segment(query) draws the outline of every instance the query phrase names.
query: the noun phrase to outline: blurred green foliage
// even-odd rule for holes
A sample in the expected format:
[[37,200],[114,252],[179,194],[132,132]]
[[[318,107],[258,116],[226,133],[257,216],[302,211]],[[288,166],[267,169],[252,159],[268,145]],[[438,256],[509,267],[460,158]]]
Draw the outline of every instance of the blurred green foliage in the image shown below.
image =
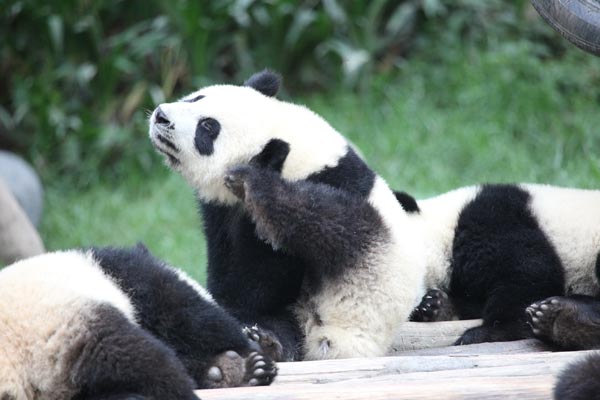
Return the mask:
[[[45,176],[59,177],[71,184],[92,184],[104,179],[110,180],[134,173],[148,173],[159,160],[147,147],[145,114],[156,105],[206,83],[218,81],[241,82],[254,71],[268,66],[284,74],[287,89],[294,92],[345,87],[365,93],[389,81],[406,78],[406,59],[421,54],[433,65],[468,55],[468,49],[501,49],[499,57],[506,56],[506,41],[515,46],[525,46],[536,57],[523,66],[524,73],[534,77],[543,60],[563,58],[566,46],[535,14],[525,0],[373,0],[369,1],[313,0],[223,0],[219,1],[149,0],[56,0],[45,2],[33,0],[3,0],[0,9],[0,145],[26,155]],[[562,77],[551,84],[564,84],[564,90],[579,90],[578,78]],[[436,92],[439,102],[456,101],[451,96]],[[448,79],[443,73],[430,79]],[[512,78],[488,76],[490,80]]]

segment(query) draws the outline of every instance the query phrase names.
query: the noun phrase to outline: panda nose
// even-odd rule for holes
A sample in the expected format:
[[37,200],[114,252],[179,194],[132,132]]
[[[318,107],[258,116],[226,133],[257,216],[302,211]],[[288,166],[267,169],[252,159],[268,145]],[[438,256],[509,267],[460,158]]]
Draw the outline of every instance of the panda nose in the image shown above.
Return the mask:
[[157,108],[154,113],[154,122],[157,124],[165,126],[169,126],[171,124],[169,120],[166,115],[160,107],[157,107]]

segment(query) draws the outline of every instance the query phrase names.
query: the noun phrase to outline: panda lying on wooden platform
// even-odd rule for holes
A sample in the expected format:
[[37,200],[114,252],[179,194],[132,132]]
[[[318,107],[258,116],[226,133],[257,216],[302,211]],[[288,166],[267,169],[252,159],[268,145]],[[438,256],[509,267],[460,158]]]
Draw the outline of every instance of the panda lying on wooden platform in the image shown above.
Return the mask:
[[145,247],[139,245],[131,249],[99,248],[49,253],[17,262],[0,271],[0,398],[57,400],[72,399],[156,399],[169,400],[196,399],[193,389],[266,384],[270,384],[276,373],[275,366],[269,358],[257,352],[255,343],[249,342],[239,323],[217,305],[206,291],[180,271],[166,265],[153,257]]
[[599,288],[596,273],[600,243],[600,192],[535,185],[487,185],[463,188],[429,199],[417,201],[405,193],[393,193],[329,124],[306,108],[274,99],[279,86],[279,77],[267,70],[252,77],[244,86],[218,85],[204,88],[174,103],[161,104],[150,118],[150,137],[157,150],[165,155],[170,167],[180,172],[196,190],[200,201],[208,247],[209,289],[217,301],[245,322],[263,327],[250,333],[276,349],[272,354],[284,359],[303,356],[308,359],[383,355],[388,349],[395,327],[407,319],[427,288],[448,289],[460,318],[483,317],[483,325],[464,332],[459,344],[515,340],[539,335],[548,339],[547,328],[556,316],[554,303],[539,306],[543,319],[524,312],[529,305],[552,296],[572,296],[559,299],[559,307],[585,301],[571,295],[596,296]]

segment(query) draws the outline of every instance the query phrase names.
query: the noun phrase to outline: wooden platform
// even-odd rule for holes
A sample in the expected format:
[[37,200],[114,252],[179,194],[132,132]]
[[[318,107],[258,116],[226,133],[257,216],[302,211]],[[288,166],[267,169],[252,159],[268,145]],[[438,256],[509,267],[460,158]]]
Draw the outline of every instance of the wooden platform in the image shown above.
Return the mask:
[[[537,340],[532,339],[523,341],[407,350],[399,349],[393,356],[377,358],[279,363],[279,374],[274,384],[268,387],[253,387],[197,391],[198,395],[204,400],[279,399],[293,400],[316,399],[371,400],[392,399],[467,399],[482,400],[493,399],[546,400],[552,398],[552,389],[556,375],[570,362],[590,352],[554,352]],[[428,336],[435,344],[440,337]]]

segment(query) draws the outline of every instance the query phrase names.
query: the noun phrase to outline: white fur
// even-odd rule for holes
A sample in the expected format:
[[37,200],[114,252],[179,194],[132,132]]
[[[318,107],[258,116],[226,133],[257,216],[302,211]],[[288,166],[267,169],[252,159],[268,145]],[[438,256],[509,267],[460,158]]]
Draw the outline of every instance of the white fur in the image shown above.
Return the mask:
[[7,393],[19,399],[37,398],[35,392],[42,392],[47,400],[71,398],[77,389],[70,378],[72,350],[90,333],[87,328],[94,315],[95,308],[106,303],[113,305],[133,322],[135,316],[133,307],[124,293],[120,291],[113,281],[102,272],[91,254],[73,251],[46,254],[20,261],[0,271],[0,394]]
[[557,251],[565,270],[565,289],[568,294],[579,294],[596,295],[599,291],[598,281],[595,277],[595,265],[600,249],[600,191],[563,188],[544,185],[524,184],[520,186],[531,194],[531,210],[538,220],[542,229]]
[[203,287],[199,283],[193,279],[183,271],[177,268],[169,266],[178,276],[180,280],[186,283],[190,286],[199,294],[201,298],[211,303],[216,304],[211,294]]
[[457,189],[435,197],[418,201],[420,213],[409,214],[413,223],[421,227],[425,249],[422,256],[426,261],[427,272],[425,282],[426,288],[447,288],[450,280],[449,268],[452,257],[452,246],[456,227],[460,213],[467,203],[474,199],[479,192],[481,188],[476,186]]

